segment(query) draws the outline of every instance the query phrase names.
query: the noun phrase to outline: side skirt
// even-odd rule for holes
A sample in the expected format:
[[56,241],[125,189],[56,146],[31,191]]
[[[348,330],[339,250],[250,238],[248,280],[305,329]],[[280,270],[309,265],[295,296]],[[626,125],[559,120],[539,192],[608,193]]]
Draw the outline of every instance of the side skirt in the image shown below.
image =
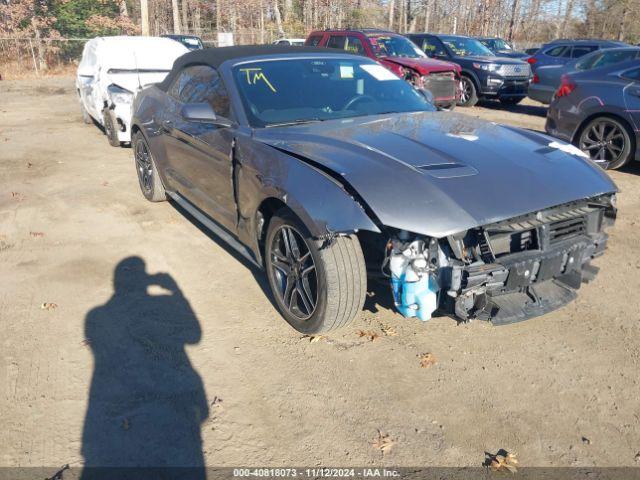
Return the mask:
[[250,250],[222,227],[179,194],[175,192],[167,192],[168,195],[179,205],[216,236],[222,240],[240,254],[244,258],[259,269],[263,268],[254,257]]

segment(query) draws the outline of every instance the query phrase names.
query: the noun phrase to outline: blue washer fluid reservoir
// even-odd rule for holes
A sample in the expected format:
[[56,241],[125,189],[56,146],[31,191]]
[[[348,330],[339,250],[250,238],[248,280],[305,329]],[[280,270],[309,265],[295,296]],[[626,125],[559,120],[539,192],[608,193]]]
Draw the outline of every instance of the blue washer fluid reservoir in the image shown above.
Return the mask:
[[416,240],[410,243],[393,240],[389,262],[391,273],[391,285],[396,308],[404,317],[416,317],[423,321],[429,320],[438,305],[438,295],[439,287],[436,280],[427,267],[428,263],[425,242],[421,240]]

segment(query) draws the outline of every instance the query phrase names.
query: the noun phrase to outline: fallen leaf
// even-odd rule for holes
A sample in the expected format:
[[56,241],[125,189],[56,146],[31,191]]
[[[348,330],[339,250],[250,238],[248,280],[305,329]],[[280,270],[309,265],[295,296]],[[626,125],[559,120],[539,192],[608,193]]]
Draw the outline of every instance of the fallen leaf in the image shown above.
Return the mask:
[[590,445],[591,443],[590,439],[586,438],[588,437],[583,436],[581,439],[583,444]]
[[39,232],[31,231],[30,234],[33,237],[43,237],[44,235],[44,233],[43,232]]
[[423,368],[428,368],[433,365],[437,363],[435,355],[431,353],[425,353],[417,355],[419,357],[420,361],[420,367]]
[[108,181],[104,181],[102,184],[102,186],[108,186],[109,184],[109,182]]
[[41,309],[46,310],[52,310],[57,308],[58,306],[57,304],[50,302],[45,302],[41,304]]
[[91,339],[87,338],[81,342],[79,343],[83,346],[90,346],[91,344]]
[[218,411],[222,411],[223,409],[223,407],[222,402],[223,402],[222,398],[215,396],[212,402],[210,403],[211,407],[214,407],[218,409]]
[[315,343],[318,342],[322,340],[326,340],[327,337],[323,335],[315,335],[317,336],[311,335],[304,335],[300,338],[303,339],[309,339],[310,344],[311,343]]
[[27,168],[30,168],[34,165],[30,162],[27,163]]
[[390,451],[394,444],[395,444],[394,440],[390,438],[389,434],[383,434],[378,428],[378,434],[374,441],[372,445],[377,450],[381,451],[383,456],[389,451]]
[[376,332],[372,330],[367,331],[363,330],[359,330],[355,333],[360,337],[364,337],[367,338],[370,342],[374,342],[380,338],[380,335]]
[[505,450],[501,449],[498,453],[494,455],[486,453],[487,458],[484,465],[488,465],[494,471],[508,471],[512,473],[516,473],[517,469],[518,461],[516,457],[516,453],[510,453]]
[[394,327],[385,325],[381,325],[381,330],[384,334],[386,336],[396,336],[397,334],[397,332]]
[[18,192],[11,192],[12,198],[17,201],[21,201],[24,200],[25,196]]

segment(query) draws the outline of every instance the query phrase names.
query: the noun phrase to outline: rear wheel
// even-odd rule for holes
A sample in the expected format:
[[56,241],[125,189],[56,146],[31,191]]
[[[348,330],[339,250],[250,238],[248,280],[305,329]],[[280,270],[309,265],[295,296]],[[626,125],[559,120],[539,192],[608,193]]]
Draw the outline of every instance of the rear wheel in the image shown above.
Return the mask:
[[475,106],[478,102],[478,98],[477,91],[475,85],[472,80],[468,77],[463,75],[460,80],[460,97],[457,103],[457,105],[465,107],[471,107]]
[[594,161],[599,164],[604,168],[611,169],[617,169],[625,165],[629,160],[633,153],[632,139],[624,125],[617,120],[610,117],[599,117],[589,122],[582,130],[578,142],[578,148],[587,154]]
[[148,201],[157,202],[166,200],[166,194],[150,149],[146,139],[139,131],[134,134],[132,141],[132,148],[134,155],[135,165],[141,191]]
[[110,145],[116,147],[120,147],[120,141],[119,141],[116,127],[117,123],[114,117],[112,110],[107,107],[102,110],[105,133]]
[[330,241],[322,241],[312,238],[306,227],[288,210],[284,209],[276,213],[269,223],[265,243],[265,264],[269,283],[279,311],[288,323],[298,331],[307,334],[314,334],[343,327],[349,324],[363,307],[366,290],[366,272],[364,258],[359,241],[355,235],[339,236]]

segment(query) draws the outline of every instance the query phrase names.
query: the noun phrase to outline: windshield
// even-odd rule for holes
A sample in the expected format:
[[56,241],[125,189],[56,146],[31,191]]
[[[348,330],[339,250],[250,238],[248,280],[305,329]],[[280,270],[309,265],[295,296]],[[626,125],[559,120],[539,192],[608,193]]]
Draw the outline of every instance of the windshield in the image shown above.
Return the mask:
[[464,37],[442,36],[440,38],[447,47],[457,56],[494,56],[493,52],[478,41],[474,39]]
[[512,50],[512,47],[505,41],[501,39],[488,39],[480,42],[486,46],[490,49],[494,51],[503,51]]
[[425,53],[421,50],[411,41],[405,37],[397,35],[386,34],[382,35],[378,34],[368,35],[375,55],[379,57],[387,56],[394,57],[421,58],[426,57]]
[[233,68],[233,75],[250,124],[255,127],[263,127],[287,124],[327,120],[395,112],[430,111],[435,109],[418,91],[381,65],[366,59],[337,59],[321,58],[309,59],[296,58],[290,59],[244,63]]

